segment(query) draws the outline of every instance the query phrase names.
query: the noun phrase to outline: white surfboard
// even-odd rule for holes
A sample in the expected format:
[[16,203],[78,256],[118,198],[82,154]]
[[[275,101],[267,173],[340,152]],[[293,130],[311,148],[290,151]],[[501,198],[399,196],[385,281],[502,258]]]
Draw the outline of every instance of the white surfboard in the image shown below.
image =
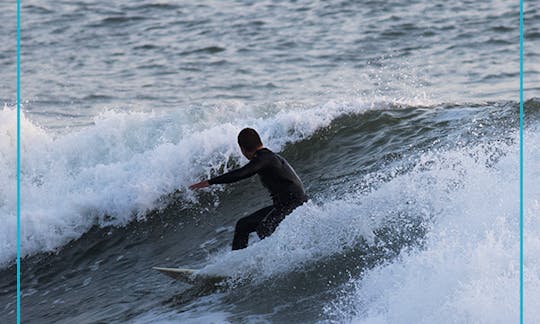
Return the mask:
[[158,271],[171,277],[177,280],[192,284],[216,284],[224,281],[228,278],[225,276],[216,276],[205,274],[199,274],[197,269],[176,268],[153,267],[153,269]]

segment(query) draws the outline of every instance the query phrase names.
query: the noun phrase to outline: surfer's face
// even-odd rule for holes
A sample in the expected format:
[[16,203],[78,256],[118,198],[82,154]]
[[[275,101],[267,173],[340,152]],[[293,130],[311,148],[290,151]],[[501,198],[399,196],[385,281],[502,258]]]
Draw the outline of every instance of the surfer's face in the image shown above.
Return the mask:
[[249,160],[251,160],[254,156],[254,152],[251,152],[246,150],[242,147],[240,147],[243,155]]

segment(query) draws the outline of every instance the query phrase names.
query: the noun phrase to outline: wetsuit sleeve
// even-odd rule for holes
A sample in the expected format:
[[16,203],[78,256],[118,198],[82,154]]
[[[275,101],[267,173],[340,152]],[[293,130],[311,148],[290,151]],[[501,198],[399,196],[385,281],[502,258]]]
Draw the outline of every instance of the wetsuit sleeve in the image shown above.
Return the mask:
[[238,181],[252,176],[256,174],[264,165],[263,161],[257,158],[255,158],[249,162],[249,163],[242,167],[231,171],[220,176],[215,177],[208,180],[209,184],[219,184],[230,183]]

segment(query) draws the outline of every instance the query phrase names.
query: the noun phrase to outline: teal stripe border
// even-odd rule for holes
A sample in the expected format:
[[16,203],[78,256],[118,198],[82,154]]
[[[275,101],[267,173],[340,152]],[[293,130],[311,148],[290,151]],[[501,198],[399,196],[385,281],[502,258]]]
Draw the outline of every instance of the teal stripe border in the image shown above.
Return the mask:
[[523,279],[524,251],[524,241],[523,237],[524,227],[524,212],[523,195],[524,191],[523,180],[523,159],[524,143],[523,139],[524,117],[524,107],[523,84],[523,56],[524,48],[523,44],[524,40],[523,31],[524,24],[523,13],[523,4],[524,0],[520,0],[520,95],[519,99],[520,103],[520,148],[519,150],[520,160],[520,219],[519,223],[520,229],[520,306],[520,324],[524,324],[524,286]]
[[17,324],[20,324],[21,318],[21,308],[20,304],[21,300],[20,292],[21,270],[21,264],[20,259],[21,255],[20,250],[21,245],[20,236],[21,232],[20,219],[20,158],[20,127],[20,81],[20,0],[17,0],[17,164],[16,170],[17,176],[17,312]]

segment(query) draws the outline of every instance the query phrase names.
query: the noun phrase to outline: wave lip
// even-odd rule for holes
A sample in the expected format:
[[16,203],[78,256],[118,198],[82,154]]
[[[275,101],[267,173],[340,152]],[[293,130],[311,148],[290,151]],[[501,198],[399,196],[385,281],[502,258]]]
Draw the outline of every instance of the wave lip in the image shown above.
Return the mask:
[[[194,200],[193,194],[183,189],[203,175],[208,176],[224,168],[230,159],[239,161],[241,157],[235,141],[238,132],[247,125],[258,129],[266,145],[279,152],[286,144],[305,139],[322,127],[326,127],[338,116],[349,113],[359,113],[373,108],[374,104],[359,100],[352,102],[329,102],[321,106],[275,107],[265,114],[238,106],[238,113],[246,117],[242,119],[219,113],[220,107],[199,116],[175,114],[106,112],[95,118],[93,125],[67,134],[54,134],[34,124],[22,115],[22,168],[21,173],[22,207],[22,256],[52,251],[87,232],[92,226],[121,226],[138,219],[144,219],[147,212],[163,207],[161,198],[181,188],[184,204]],[[5,265],[14,260],[15,222],[15,130],[15,110],[5,107],[0,113],[2,122],[0,132],[9,134],[0,141],[0,182],[4,185],[0,192],[0,218],[6,225],[0,233],[0,264]]]

